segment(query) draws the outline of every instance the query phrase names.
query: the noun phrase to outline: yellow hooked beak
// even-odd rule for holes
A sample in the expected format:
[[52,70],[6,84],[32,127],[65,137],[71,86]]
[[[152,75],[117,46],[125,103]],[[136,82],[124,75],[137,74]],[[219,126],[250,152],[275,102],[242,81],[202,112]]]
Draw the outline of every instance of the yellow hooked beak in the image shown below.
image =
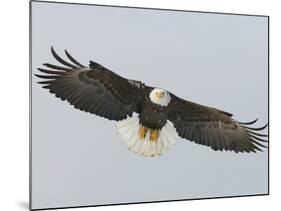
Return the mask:
[[165,94],[165,92],[156,92],[156,95],[158,99],[162,98]]

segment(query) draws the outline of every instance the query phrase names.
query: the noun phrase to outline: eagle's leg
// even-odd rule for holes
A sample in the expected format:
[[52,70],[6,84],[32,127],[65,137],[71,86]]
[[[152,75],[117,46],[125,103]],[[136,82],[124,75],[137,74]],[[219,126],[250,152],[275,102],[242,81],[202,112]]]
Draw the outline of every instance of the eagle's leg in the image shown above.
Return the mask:
[[156,141],[158,138],[159,134],[159,130],[157,129],[153,130],[150,130],[150,141]]
[[139,129],[139,135],[140,139],[144,139],[145,138],[148,131],[148,128],[141,125]]

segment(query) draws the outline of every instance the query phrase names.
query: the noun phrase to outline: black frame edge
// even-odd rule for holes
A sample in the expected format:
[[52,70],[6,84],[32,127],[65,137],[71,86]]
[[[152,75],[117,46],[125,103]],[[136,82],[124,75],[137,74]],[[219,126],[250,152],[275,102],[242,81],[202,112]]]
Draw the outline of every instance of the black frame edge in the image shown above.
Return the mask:
[[218,12],[205,11],[191,10],[170,9],[166,8],[162,8],[146,7],[129,6],[121,5],[112,5],[100,4],[82,3],[67,2],[61,1],[63,2],[53,1],[34,0],[30,0],[31,2],[48,3],[62,4],[75,5],[95,6],[108,7],[126,8],[133,9],[144,9],[157,10],[168,11],[187,12],[199,13],[212,14],[231,15],[247,16],[260,17],[270,17],[267,15],[250,14],[236,13]]
[[269,196],[268,192],[264,194],[253,194],[247,195],[229,196],[212,197],[200,198],[183,199],[171,200],[152,201],[137,202],[127,203],[103,204],[101,205],[87,205],[79,206],[61,207],[43,208],[35,209],[31,209],[31,211],[44,210],[48,210],[65,209],[81,208],[98,207],[112,206],[127,205],[146,204],[155,203],[177,202],[186,201],[191,201],[204,200],[209,199],[207,200],[218,199],[222,199],[235,198],[248,197],[265,196]]
[[29,1],[29,206],[29,210],[32,210],[32,1]]

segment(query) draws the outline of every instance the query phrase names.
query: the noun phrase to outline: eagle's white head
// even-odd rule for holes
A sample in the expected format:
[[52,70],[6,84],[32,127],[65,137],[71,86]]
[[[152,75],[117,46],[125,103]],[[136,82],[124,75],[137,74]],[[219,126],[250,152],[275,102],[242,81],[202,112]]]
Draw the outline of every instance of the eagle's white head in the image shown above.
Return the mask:
[[150,93],[150,95],[149,96],[151,101],[156,104],[163,106],[167,106],[169,103],[171,99],[171,97],[169,93],[169,92],[166,91],[159,88],[154,88]]

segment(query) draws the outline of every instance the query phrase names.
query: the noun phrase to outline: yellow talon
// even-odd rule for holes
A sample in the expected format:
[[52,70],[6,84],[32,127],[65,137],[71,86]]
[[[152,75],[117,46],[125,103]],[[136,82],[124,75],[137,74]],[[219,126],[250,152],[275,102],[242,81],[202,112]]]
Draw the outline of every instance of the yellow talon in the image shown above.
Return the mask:
[[150,130],[150,141],[156,141],[158,139],[159,131],[160,130],[155,129],[157,130]]
[[145,138],[148,131],[148,128],[144,127],[145,126],[140,126],[139,133],[139,135],[140,139],[144,139]]

